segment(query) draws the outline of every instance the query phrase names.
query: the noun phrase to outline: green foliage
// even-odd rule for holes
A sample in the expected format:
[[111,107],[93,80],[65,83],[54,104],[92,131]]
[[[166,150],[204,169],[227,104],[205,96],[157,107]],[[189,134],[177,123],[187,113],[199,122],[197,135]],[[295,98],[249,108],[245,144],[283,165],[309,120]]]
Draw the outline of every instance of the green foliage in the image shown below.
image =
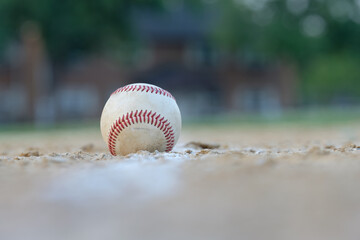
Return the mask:
[[[227,52],[230,56],[249,55],[256,60],[276,61],[280,59],[285,59],[297,64],[303,78],[304,95],[313,101],[328,103],[336,99],[347,97],[354,99],[360,97],[360,73],[358,69],[360,56],[360,10],[359,1],[346,0],[205,0],[50,0],[0,0],[0,53],[6,47],[10,40],[18,37],[21,26],[27,21],[32,21],[38,24],[43,34],[52,60],[56,62],[63,62],[78,54],[101,51],[113,51],[130,45],[122,42],[132,42],[132,26],[130,15],[132,9],[138,7],[147,7],[155,9],[163,9],[180,6],[189,6],[195,13],[199,13],[203,10],[213,12],[217,25],[212,31],[210,39],[218,50]],[[306,32],[306,26],[311,28],[317,24],[307,21],[310,17],[317,18],[324,27],[317,35]],[[297,3],[302,2],[309,3],[300,11],[289,8],[289,2]]]
[[0,3],[0,37],[2,40],[0,46],[3,46],[10,39],[18,36],[19,29],[25,21],[35,21],[39,26],[43,33],[51,55],[54,60],[64,60],[71,54],[78,52],[83,52],[96,51],[97,49],[104,48],[108,42],[120,41],[124,39],[128,39],[131,33],[130,29],[129,16],[131,7],[136,6],[160,7],[161,3],[160,0],[103,0],[99,1],[95,0],[13,0],[2,0]]
[[[310,58],[322,51],[326,44],[326,37],[322,36],[312,38],[303,34],[301,27],[301,22],[308,13],[303,13],[299,15],[295,15],[288,11],[285,0],[279,0],[277,1],[264,1],[265,5],[262,8],[256,9],[249,8],[246,4],[241,4],[241,1],[227,1],[221,2],[221,7],[222,13],[221,20],[215,32],[215,42],[220,46],[231,51],[244,49],[244,46],[252,51],[257,55],[262,55],[270,59],[287,58],[296,60],[300,63],[306,62]],[[312,9],[317,9],[319,14],[321,14],[321,9],[318,5],[321,3],[316,2],[317,5],[307,10],[313,14],[317,13]]]
[[[330,103],[335,102],[354,102],[360,100],[360,21],[360,17],[356,19],[360,14],[360,8],[355,1],[345,0],[336,0],[308,1],[308,6],[301,11],[295,12],[290,10],[287,4],[289,0],[248,1],[244,0],[237,1],[218,1],[222,11],[221,20],[214,35],[215,43],[220,47],[226,49],[232,53],[241,53],[248,51],[261,60],[265,58],[271,61],[280,59],[297,63],[300,74],[302,94],[306,102]],[[305,22],[310,19],[316,18],[323,26],[322,32],[312,35],[305,31],[307,26],[311,32],[317,23]],[[345,11],[343,15],[335,15],[335,11]],[[263,2],[263,6],[255,4]],[[333,4],[338,4],[335,9]],[[342,6],[346,7],[339,10]]]
[[309,100],[313,102],[321,103],[325,104],[330,103],[333,101],[348,103],[356,101],[360,99],[360,60],[348,54],[336,54],[338,55],[322,56],[313,61],[306,71],[304,79],[305,81],[305,90]]

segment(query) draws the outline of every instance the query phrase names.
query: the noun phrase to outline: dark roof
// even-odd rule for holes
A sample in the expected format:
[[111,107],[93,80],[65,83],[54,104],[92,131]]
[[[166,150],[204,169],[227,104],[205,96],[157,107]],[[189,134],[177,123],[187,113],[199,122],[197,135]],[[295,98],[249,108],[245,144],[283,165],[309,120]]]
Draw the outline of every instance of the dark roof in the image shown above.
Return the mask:
[[178,39],[187,40],[193,40],[202,39],[210,30],[212,23],[209,19],[214,19],[211,13],[198,12],[192,11],[186,8],[181,8],[174,10],[167,10],[159,11],[147,9],[138,9],[133,11],[132,18],[134,25],[135,32],[141,39],[150,40],[180,40]]
[[134,77],[133,80],[135,82],[140,82],[153,84],[169,90],[195,90],[216,91],[218,88],[218,82],[216,78],[216,75],[213,70],[207,69],[200,69],[194,70],[188,69],[180,65],[171,63],[159,65],[149,70],[141,73]]

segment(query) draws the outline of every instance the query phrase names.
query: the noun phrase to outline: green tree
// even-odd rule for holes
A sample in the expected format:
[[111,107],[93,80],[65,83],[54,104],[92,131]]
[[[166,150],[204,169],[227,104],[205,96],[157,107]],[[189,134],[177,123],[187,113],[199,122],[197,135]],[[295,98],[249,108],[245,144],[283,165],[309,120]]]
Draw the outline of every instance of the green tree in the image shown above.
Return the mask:
[[2,0],[0,3],[0,47],[4,47],[9,40],[18,36],[19,29],[24,22],[29,20],[37,23],[42,31],[48,48],[53,59],[60,61],[66,60],[71,53],[94,51],[105,48],[109,43],[122,41],[129,38],[131,31],[131,26],[129,18],[132,7],[139,6],[158,8],[162,5],[160,0],[103,0],[99,1],[95,0],[64,0],[60,1],[56,0]]
[[219,48],[227,49],[229,53],[250,52],[260,60],[266,59],[270,62],[281,59],[296,63],[299,71],[304,97],[308,97],[315,102],[327,103],[340,98],[348,93],[348,97],[353,99],[360,96],[359,86],[360,74],[358,70],[360,54],[360,6],[355,1],[347,0],[324,0],[320,1],[312,0],[259,0],[253,1],[239,0],[237,1],[217,1],[218,7],[222,13],[214,36],[215,42]]
[[315,102],[323,104],[333,103],[333,101],[349,103],[353,103],[360,100],[360,60],[352,55],[346,54],[338,54],[334,55],[326,55],[315,59],[309,67],[304,75],[305,85],[305,93],[310,102]]

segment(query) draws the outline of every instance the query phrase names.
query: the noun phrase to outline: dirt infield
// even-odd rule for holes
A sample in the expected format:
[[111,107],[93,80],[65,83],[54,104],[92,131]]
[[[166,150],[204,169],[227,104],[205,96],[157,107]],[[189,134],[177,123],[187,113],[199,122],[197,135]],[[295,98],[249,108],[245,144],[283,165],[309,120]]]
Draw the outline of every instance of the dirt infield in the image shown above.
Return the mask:
[[108,152],[97,129],[68,130],[33,133],[8,133],[0,135],[0,239],[75,239],[79,240],[101,239],[268,239],[357,239],[360,235],[360,125],[344,125],[339,124],[313,127],[287,126],[216,127],[186,128],[172,153],[153,153],[141,152],[123,157],[113,157]]

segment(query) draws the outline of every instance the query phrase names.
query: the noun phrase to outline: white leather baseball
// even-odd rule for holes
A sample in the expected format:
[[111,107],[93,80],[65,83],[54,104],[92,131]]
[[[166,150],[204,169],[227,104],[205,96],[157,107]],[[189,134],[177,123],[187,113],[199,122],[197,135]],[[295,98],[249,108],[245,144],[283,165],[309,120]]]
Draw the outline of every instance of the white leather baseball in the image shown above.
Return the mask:
[[161,151],[171,151],[179,137],[181,129],[181,118],[180,111],[174,98],[170,93],[156,86],[149,84],[138,83],[128,85],[118,89],[110,96],[104,107],[101,117],[100,124],[102,136],[108,146],[109,150],[112,155],[124,155],[142,150],[146,150],[152,152],[156,150]]

